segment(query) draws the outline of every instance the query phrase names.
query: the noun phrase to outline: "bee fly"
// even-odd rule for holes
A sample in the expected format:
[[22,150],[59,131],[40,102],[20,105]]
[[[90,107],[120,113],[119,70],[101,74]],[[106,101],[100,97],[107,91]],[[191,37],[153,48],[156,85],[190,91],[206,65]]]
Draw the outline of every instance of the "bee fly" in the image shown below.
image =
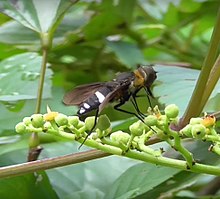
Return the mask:
[[[93,127],[88,134],[85,140],[91,134],[95,127],[97,122],[97,118],[100,113],[107,104],[111,102],[118,101],[118,104],[115,105],[114,108],[115,109],[122,112],[134,115],[143,122],[144,115],[139,109],[138,105],[136,101],[137,94],[143,87],[146,92],[150,106],[151,106],[149,96],[153,97],[152,93],[150,88],[156,78],[157,78],[156,73],[152,67],[153,66],[146,66],[140,65],[137,69],[132,72],[124,72],[119,74],[116,78],[111,81],[107,82],[100,82],[89,84],[82,85],[77,87],[73,90],[69,92],[65,95],[63,100],[64,104],[69,105],[76,105],[80,107],[77,113],[80,118],[87,115],[87,114],[96,109],[95,120]],[[119,108],[129,100],[130,99],[137,113],[129,111]]]

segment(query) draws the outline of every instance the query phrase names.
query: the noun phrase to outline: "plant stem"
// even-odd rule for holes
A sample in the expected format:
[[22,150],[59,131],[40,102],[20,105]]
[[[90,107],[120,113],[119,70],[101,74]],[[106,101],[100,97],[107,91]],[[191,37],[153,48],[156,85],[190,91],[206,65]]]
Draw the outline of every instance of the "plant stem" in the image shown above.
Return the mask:
[[24,163],[10,166],[2,167],[0,169],[0,178],[10,177],[22,175],[29,173],[59,167],[82,162],[107,156],[112,155],[107,153],[95,150],[89,150],[91,151],[77,153],[63,156],[59,157],[51,158]]
[[204,94],[200,104],[200,109],[202,110],[210,96],[218,81],[220,76],[220,53],[211,71],[210,76],[206,85],[205,92],[205,94]]
[[37,99],[35,113],[39,113],[40,112],[42,99],[43,89],[45,76],[47,63],[48,53],[49,49],[51,45],[51,39],[49,35],[50,34],[44,33],[46,34],[41,34],[42,48],[42,59],[40,75],[39,85],[38,86]]
[[[213,32],[209,49],[208,53],[203,63],[203,64],[200,75],[195,88],[192,96],[185,112],[182,119],[180,126],[180,128],[184,127],[188,122],[191,117],[193,117],[197,116],[201,113],[204,106],[205,105],[201,106],[199,102],[198,104],[198,99],[201,99],[206,98],[206,89],[205,91],[207,80],[208,82],[210,72],[215,61],[217,53],[219,48],[220,40],[220,10],[219,8],[216,25],[215,26]],[[204,104],[207,102],[203,103]]]
[[[87,140],[86,142],[87,146],[95,146],[103,151],[92,150],[85,152],[77,153],[63,156],[54,158],[50,158],[42,160],[39,160],[31,162],[4,167],[0,168],[0,178],[10,177],[22,175],[38,171],[59,167],[82,162],[90,160],[108,156],[112,154],[117,155],[122,155],[122,150],[118,148],[114,147],[110,147],[106,145],[100,144],[92,140]],[[123,154],[125,155],[123,156],[138,160],[141,160],[145,162],[156,164],[188,171],[199,173],[204,173],[214,175],[220,175],[220,168],[215,166],[206,165],[197,163],[189,169],[187,166],[187,162],[182,160],[178,160],[160,156],[156,156],[148,154],[143,152],[133,151],[129,151]]]

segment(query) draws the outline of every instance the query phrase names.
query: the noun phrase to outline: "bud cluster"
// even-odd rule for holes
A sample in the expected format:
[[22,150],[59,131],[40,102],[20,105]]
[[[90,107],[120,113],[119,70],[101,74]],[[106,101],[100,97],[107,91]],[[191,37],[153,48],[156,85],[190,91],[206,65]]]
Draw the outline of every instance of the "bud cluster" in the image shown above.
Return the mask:
[[81,121],[78,116],[67,116],[61,113],[49,111],[45,114],[34,114],[29,117],[25,117],[22,122],[18,123],[15,128],[17,133],[33,133],[31,132],[40,133],[38,132],[48,133],[76,140],[87,137],[87,133],[92,133],[88,138],[94,140],[98,143],[102,142],[102,144],[114,146],[121,148],[124,152],[130,149],[135,149],[155,155],[161,154],[163,150],[159,152],[152,149],[146,145],[146,142],[153,137],[155,137],[165,141],[182,154],[189,164],[190,165],[193,161],[189,152],[182,146],[181,141],[182,137],[186,137],[205,140],[212,141],[215,149],[218,148],[220,141],[219,135],[215,132],[215,118],[210,116],[206,116],[203,118],[192,118],[187,126],[178,132],[172,129],[172,126],[178,125],[179,119],[178,117],[179,113],[179,109],[176,105],[173,104],[166,106],[163,113],[159,110],[157,106],[148,110],[148,116],[142,121],[135,122],[129,126],[130,133],[128,133],[121,131],[112,132],[110,121],[106,115],[99,116],[95,127],[94,129],[95,117],[86,117],[85,121]]

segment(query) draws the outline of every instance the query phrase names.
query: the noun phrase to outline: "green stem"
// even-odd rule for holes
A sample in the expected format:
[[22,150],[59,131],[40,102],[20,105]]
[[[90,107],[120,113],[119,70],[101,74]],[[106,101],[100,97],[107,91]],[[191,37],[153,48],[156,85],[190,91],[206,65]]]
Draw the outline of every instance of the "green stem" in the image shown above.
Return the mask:
[[205,92],[205,94],[204,94],[200,104],[200,109],[202,110],[209,98],[219,79],[220,75],[220,53],[211,71],[210,76],[206,85]]
[[181,140],[177,132],[171,131],[171,134],[170,135],[174,137],[174,146],[176,150],[180,152],[183,157],[184,157],[187,162],[187,164],[190,168],[192,167],[194,162],[192,154],[184,147],[182,145]]
[[[63,166],[82,162],[94,159],[108,156],[112,154],[117,155],[122,155],[122,150],[118,148],[114,147],[110,147],[96,142],[92,140],[87,140],[86,142],[87,146],[92,146],[100,149],[105,152],[94,150],[73,154],[68,155],[59,157],[40,160],[35,161],[26,163],[3,167],[0,168],[0,178],[2,178],[23,175],[29,173]],[[155,164],[179,169],[193,172],[198,173],[204,173],[214,175],[220,175],[220,168],[215,166],[206,165],[197,163],[189,169],[187,165],[186,161],[179,160],[163,157],[154,156],[143,152],[133,151],[129,151],[124,154],[125,157],[127,157],[138,160],[142,160],[142,161]]]
[[40,112],[42,99],[43,89],[45,76],[47,63],[48,55],[49,50],[51,46],[52,39],[48,33],[41,34],[42,52],[42,61],[41,65],[40,78],[38,87],[37,98],[36,108],[35,113],[39,113]]
[[185,112],[182,119],[180,126],[180,128],[186,125],[190,119],[191,118],[197,116],[202,112],[203,106],[198,103],[198,99],[205,99],[206,94],[206,90],[203,90],[206,88],[206,84],[209,78],[209,75],[212,67],[215,61],[217,53],[219,48],[220,40],[220,10],[219,8],[217,19],[217,21],[214,29],[213,32],[209,49],[207,56],[204,61],[200,75],[195,88],[192,96]]

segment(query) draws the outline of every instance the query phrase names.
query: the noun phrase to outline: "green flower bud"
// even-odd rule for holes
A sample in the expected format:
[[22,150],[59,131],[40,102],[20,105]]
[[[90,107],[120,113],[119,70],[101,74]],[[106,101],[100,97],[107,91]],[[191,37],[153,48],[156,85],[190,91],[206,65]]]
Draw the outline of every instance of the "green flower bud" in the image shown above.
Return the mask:
[[82,128],[85,124],[84,122],[80,121],[79,121],[76,127],[78,129]]
[[118,144],[120,143],[127,144],[130,138],[130,135],[121,131],[117,131],[115,132],[110,135],[110,139],[114,142]]
[[204,125],[200,124],[196,124],[192,125],[192,136],[195,138],[201,139],[205,136],[206,132],[206,129]]
[[64,126],[68,124],[68,117],[65,115],[61,113],[59,113],[55,118],[55,122],[56,122],[58,126]]
[[174,104],[169,104],[171,105],[166,106],[165,110],[163,111],[165,111],[165,115],[169,118],[176,118],[178,116],[179,112],[179,108]]
[[30,123],[31,125],[31,117],[25,117],[23,118],[23,122],[27,127]]
[[97,128],[101,130],[102,131],[108,129],[111,125],[109,118],[105,115],[101,115],[100,117],[99,115],[97,126]]
[[184,128],[180,130],[180,134],[183,135],[187,136],[188,137],[192,137],[192,133],[191,129],[192,131],[192,126],[193,125],[189,124],[184,127]]
[[24,122],[19,122],[15,127],[15,131],[18,133],[25,133],[26,131],[26,124],[25,126]]
[[154,126],[157,125],[157,120],[158,120],[156,116],[154,115],[148,115],[144,120],[146,124],[146,125],[150,126]]
[[94,125],[95,121],[95,116],[90,116],[92,117],[87,117],[85,120],[85,126],[86,130],[91,131]]
[[45,122],[43,127],[45,128],[43,129],[50,129],[52,126],[50,122]]
[[71,126],[72,125],[76,127],[78,125],[79,121],[79,117],[77,116],[69,116],[68,118],[68,122]]
[[160,126],[164,126],[168,124],[168,119],[166,115],[160,115],[158,119],[158,125]]
[[191,118],[189,124],[193,125],[196,124],[201,124],[203,120],[204,119],[197,117],[199,118]]
[[140,121],[138,121],[129,126],[129,129],[132,135],[133,134],[135,136],[141,136],[143,134],[145,127],[144,127],[142,122]]
[[43,127],[44,121],[43,115],[41,114],[33,114],[31,117],[31,121],[32,125],[36,128]]

